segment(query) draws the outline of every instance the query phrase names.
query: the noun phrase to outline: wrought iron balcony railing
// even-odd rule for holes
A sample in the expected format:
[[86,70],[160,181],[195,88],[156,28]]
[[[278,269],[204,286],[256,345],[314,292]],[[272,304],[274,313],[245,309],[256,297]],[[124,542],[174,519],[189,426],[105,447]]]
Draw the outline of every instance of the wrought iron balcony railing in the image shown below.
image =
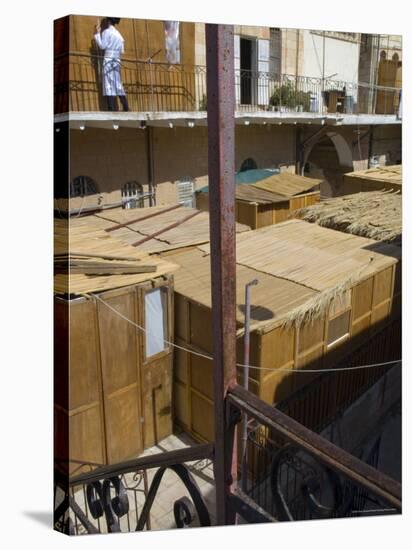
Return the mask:
[[[376,444],[364,461],[343,450],[239,386],[234,386],[225,399],[228,447],[235,436],[235,427],[245,413],[253,426],[248,435],[247,452],[248,477],[227,498],[227,505],[239,521],[253,523],[344,517],[369,514],[392,514],[401,512],[401,485],[376,469]],[[55,528],[69,534],[78,534],[150,530],[150,512],[157,495],[162,489],[162,478],[167,468],[171,468],[183,483],[182,496],[173,503],[173,512],[177,529],[192,525],[211,526],[211,514],[187,462],[199,460],[214,460],[214,445],[199,445],[192,447],[144,457],[114,465],[101,467],[69,479],[56,468]],[[149,486],[146,472],[151,469],[157,469]]]
[[[177,528],[188,526],[196,518],[200,526],[209,526],[211,521],[207,506],[197,483],[191,472],[192,468],[187,462],[211,460],[213,456],[213,446],[208,444],[143,457],[114,465],[97,468],[69,479],[62,468],[62,464],[57,461],[55,471],[55,504],[54,521],[55,529],[70,535],[91,534],[113,532],[151,530],[151,510],[166,470],[171,469],[181,481],[188,494],[183,496],[173,503],[173,512]],[[148,470],[156,470],[149,488],[148,479]]]
[[228,405],[246,413],[253,426],[249,432],[246,450],[248,477],[242,481],[242,490],[256,506],[279,521],[348,517],[368,514],[383,515],[401,513],[401,487],[399,483],[376,469],[378,442],[362,460],[333,444],[275,408],[263,402],[240,386],[236,386],[228,395]]
[[[265,111],[275,111],[285,113],[303,112],[317,114],[337,113],[350,114],[398,114],[401,92],[400,88],[379,86],[312,77],[243,70],[237,69],[235,75],[236,107],[238,111],[250,112]],[[146,62],[124,58],[121,63],[121,77],[128,100],[130,110],[137,112],[200,112],[207,110],[206,75],[206,66],[170,65],[164,63]],[[70,111],[106,111],[108,107],[103,93],[102,74],[103,56],[72,53],[67,55],[55,58],[54,74],[55,92],[55,113],[62,113]]]

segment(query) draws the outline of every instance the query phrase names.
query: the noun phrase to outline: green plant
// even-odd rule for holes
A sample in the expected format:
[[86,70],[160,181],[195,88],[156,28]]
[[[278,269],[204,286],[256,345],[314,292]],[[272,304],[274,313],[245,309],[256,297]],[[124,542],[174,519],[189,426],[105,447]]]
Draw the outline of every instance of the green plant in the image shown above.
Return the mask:
[[291,82],[275,87],[269,101],[270,105],[277,107],[283,106],[291,108],[295,108],[301,105],[304,111],[309,111],[310,107],[310,92],[306,92],[296,89],[296,86]]

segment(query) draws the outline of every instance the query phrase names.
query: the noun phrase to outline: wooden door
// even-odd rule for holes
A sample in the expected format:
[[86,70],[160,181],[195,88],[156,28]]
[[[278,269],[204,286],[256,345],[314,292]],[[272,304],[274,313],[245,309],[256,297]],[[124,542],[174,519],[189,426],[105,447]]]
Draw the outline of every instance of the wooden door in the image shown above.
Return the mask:
[[[172,358],[171,347],[167,342],[171,342],[172,334],[172,289],[167,285],[159,285],[154,287],[150,284],[138,289],[140,316],[140,322],[147,332],[141,334],[142,374],[141,395],[144,432],[144,444],[145,448],[155,445],[172,433]],[[162,318],[153,321],[153,313],[151,303],[151,298],[158,298],[159,311]],[[157,347],[148,342],[149,335],[153,335],[156,329]]]
[[172,433],[171,381],[172,373],[171,356],[170,354],[157,360],[150,361],[143,367],[142,396],[144,423],[144,443],[146,448],[156,444]]
[[[98,302],[102,379],[104,402],[107,458],[109,464],[118,462],[137,455],[143,450],[143,442],[141,426],[140,383],[138,344],[137,331],[135,327],[104,304]],[[103,293],[102,298],[112,308],[116,310],[124,317],[132,321],[137,322],[136,290],[132,288]]]

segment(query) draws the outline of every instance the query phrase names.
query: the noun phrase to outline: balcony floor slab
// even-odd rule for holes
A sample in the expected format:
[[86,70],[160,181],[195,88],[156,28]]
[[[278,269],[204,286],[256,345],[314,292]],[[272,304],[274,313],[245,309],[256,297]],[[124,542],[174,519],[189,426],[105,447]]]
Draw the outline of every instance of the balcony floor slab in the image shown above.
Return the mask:
[[[55,115],[55,124],[68,121],[72,129],[82,129],[86,127],[92,127],[106,129],[116,129],[120,127],[140,128],[143,123],[155,127],[179,126],[183,127],[191,125],[207,126],[207,112],[200,111],[171,112],[167,111],[155,112],[88,112],[72,112]],[[268,124],[309,125],[319,125],[338,126],[343,125],[358,126],[381,125],[399,125],[403,121],[395,115],[371,114],[323,114],[303,112],[290,113],[284,112],[261,111],[241,109],[235,112],[236,124],[253,124],[264,125]]]

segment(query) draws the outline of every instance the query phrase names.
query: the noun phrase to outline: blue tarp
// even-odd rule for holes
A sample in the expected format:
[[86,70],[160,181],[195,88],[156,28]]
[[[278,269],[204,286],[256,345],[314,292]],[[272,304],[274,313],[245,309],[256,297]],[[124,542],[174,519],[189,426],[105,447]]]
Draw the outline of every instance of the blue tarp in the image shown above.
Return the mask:
[[[271,169],[253,169],[235,173],[235,184],[252,184],[276,174],[280,174],[280,169],[276,168]],[[208,185],[197,190],[197,192],[208,192]]]

